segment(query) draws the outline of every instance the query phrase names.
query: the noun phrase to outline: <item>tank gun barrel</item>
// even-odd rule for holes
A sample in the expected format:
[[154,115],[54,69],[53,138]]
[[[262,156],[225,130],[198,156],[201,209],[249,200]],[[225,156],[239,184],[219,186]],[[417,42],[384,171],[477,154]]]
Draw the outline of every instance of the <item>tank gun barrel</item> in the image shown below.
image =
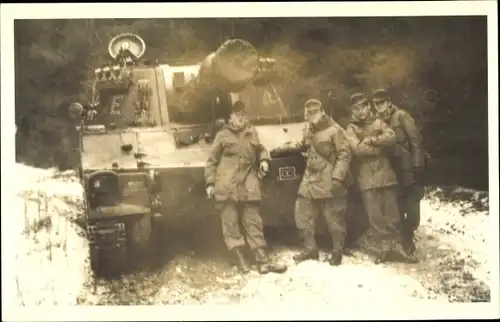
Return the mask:
[[241,91],[247,86],[258,78],[266,68],[274,64],[275,60],[270,58],[261,58],[253,45],[246,41],[241,39],[231,39],[226,41],[215,51],[206,56],[201,62],[198,74],[187,87],[183,94],[179,97],[179,102],[184,112],[193,112],[197,110],[207,108],[206,104],[201,102],[206,102],[208,98],[231,93],[236,93]]
[[225,42],[214,52],[210,54],[202,61],[197,79],[198,85],[210,90],[214,90],[228,92],[238,92],[254,80],[255,74],[259,65],[259,57],[255,48],[249,42],[239,39],[232,39]]

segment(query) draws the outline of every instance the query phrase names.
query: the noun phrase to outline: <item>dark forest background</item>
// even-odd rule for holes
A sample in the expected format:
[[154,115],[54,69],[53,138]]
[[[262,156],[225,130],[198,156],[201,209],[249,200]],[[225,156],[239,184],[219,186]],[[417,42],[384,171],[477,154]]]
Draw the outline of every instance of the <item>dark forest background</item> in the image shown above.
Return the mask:
[[74,150],[75,129],[68,117],[68,103],[75,100],[84,101],[88,77],[108,59],[107,49],[108,41],[117,33],[134,32],[143,37],[147,45],[146,58],[170,64],[198,63],[206,54],[216,49],[226,38],[240,37],[249,41],[264,55],[271,55],[277,59],[284,102],[291,112],[299,112],[306,97],[317,96],[324,100],[335,118],[344,118],[350,92],[361,91],[368,93],[379,87],[389,88],[397,105],[410,111],[414,116],[423,133],[426,148],[432,158],[430,170],[436,184],[457,184],[484,189],[488,188],[487,59],[487,31],[486,17],[379,17],[369,18],[181,19],[101,19],[15,20],[15,104],[17,132],[16,137],[16,160],[40,167],[57,166],[64,169],[74,167],[78,158]]

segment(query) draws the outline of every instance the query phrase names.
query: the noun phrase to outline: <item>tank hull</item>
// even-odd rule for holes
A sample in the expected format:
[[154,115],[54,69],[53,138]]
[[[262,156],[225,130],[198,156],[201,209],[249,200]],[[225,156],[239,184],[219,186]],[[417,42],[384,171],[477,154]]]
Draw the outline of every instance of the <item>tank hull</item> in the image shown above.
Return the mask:
[[[215,200],[207,198],[204,183],[204,167],[187,167],[186,168],[156,169],[159,174],[160,188],[160,197],[162,204],[160,211],[161,217],[155,218],[155,223],[160,224],[167,229],[184,230],[190,231],[192,227],[203,226],[206,221],[218,215],[215,210]],[[270,171],[267,177],[263,179],[261,186],[262,195],[261,210],[265,226],[294,225],[294,202],[304,167],[303,159],[299,156],[297,157],[279,158],[271,160]]]

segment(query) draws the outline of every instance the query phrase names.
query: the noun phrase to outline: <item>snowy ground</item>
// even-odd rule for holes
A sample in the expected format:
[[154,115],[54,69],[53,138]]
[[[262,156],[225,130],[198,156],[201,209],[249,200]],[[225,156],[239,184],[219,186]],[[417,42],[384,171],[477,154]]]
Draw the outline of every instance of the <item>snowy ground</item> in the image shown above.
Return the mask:
[[484,233],[491,231],[487,194],[479,192],[432,190],[422,202],[422,224],[418,234],[418,264],[392,264],[375,265],[370,258],[358,252],[349,257],[344,257],[343,265],[333,268],[325,262],[310,261],[295,265],[291,258],[299,250],[292,246],[276,245],[273,255],[290,265],[286,274],[259,275],[254,272],[242,277],[218,250],[207,250],[207,240],[200,235],[198,244],[164,250],[166,260],[149,269],[123,276],[115,280],[94,279],[89,271],[88,250],[81,223],[81,187],[75,177],[69,174],[58,174],[50,170],[39,170],[18,164],[16,170],[20,177],[15,184],[17,194],[15,214],[12,223],[13,236],[19,236],[15,242],[16,256],[11,295],[20,306],[47,305],[98,304],[116,305],[155,304],[210,304],[253,305],[286,304],[289,308],[307,303],[325,305],[341,309],[358,302],[379,305],[397,302],[399,309],[415,307],[424,303],[434,304],[454,302],[487,302],[491,300],[490,288],[495,283],[490,266],[492,262],[491,244],[497,236]]
[[80,290],[88,273],[87,254],[87,243],[84,237],[84,230],[77,225],[81,198],[81,186],[74,176],[62,173],[56,175],[55,170],[41,170],[17,164],[16,169],[18,179],[14,183],[16,193],[14,213],[10,226],[12,236],[16,236],[18,240],[12,244],[15,248],[15,288],[17,304],[22,306],[45,305],[74,305]]

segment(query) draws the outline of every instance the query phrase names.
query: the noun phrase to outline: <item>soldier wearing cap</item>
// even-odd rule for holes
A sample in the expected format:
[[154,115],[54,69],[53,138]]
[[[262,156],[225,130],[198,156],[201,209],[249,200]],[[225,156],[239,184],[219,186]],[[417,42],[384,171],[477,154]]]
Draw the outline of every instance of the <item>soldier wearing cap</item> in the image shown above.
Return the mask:
[[344,185],[346,180],[351,159],[351,152],[345,136],[344,130],[325,113],[321,101],[313,98],[305,102],[305,113],[308,124],[304,130],[302,141],[299,143],[300,147],[306,150],[307,160],[306,168],[298,191],[298,195],[295,205],[295,219],[297,228],[303,240],[305,250],[293,257],[297,263],[309,259],[318,259],[319,255],[315,239],[316,221],[320,213],[325,217],[333,243],[332,253],[329,262],[333,266],[341,263],[346,231],[345,223],[346,199],[346,189]]
[[[237,101],[233,105],[226,125],[216,134],[205,170],[206,191],[208,196],[214,198],[216,202],[216,209],[221,212],[222,230],[227,248],[234,253],[240,269],[243,273],[248,272],[250,266],[245,256],[244,248],[248,245],[252,252],[261,273],[269,271],[282,272],[287,268],[283,265],[272,263],[265,249],[266,245],[263,229],[263,222],[260,212],[261,191],[260,186],[260,178],[267,173],[270,159],[268,152],[260,142],[256,131],[246,118],[245,105],[242,101]],[[240,227],[240,214],[243,231],[242,235]]]
[[412,260],[404,251],[402,246],[403,240],[400,230],[400,217],[397,198],[397,178],[384,151],[388,147],[394,146],[396,142],[396,136],[393,130],[384,122],[373,115],[369,102],[362,93],[356,93],[351,96],[352,120],[346,128],[348,140],[354,155],[352,171],[357,181],[370,225],[369,229],[361,240],[365,240],[365,245],[372,249],[377,255],[376,262],[382,262],[388,260],[401,260],[405,261]]
[[391,155],[391,163],[396,172],[399,184],[399,201],[402,218],[402,222],[403,234],[405,238],[406,246],[411,253],[415,250],[414,237],[415,230],[419,227],[420,221],[420,202],[424,195],[424,188],[422,184],[422,177],[424,166],[424,151],[423,151],[421,134],[412,117],[409,113],[393,104],[387,90],[380,89],[373,92],[372,98],[378,117],[385,121],[395,132],[396,136],[396,145],[393,147]]

